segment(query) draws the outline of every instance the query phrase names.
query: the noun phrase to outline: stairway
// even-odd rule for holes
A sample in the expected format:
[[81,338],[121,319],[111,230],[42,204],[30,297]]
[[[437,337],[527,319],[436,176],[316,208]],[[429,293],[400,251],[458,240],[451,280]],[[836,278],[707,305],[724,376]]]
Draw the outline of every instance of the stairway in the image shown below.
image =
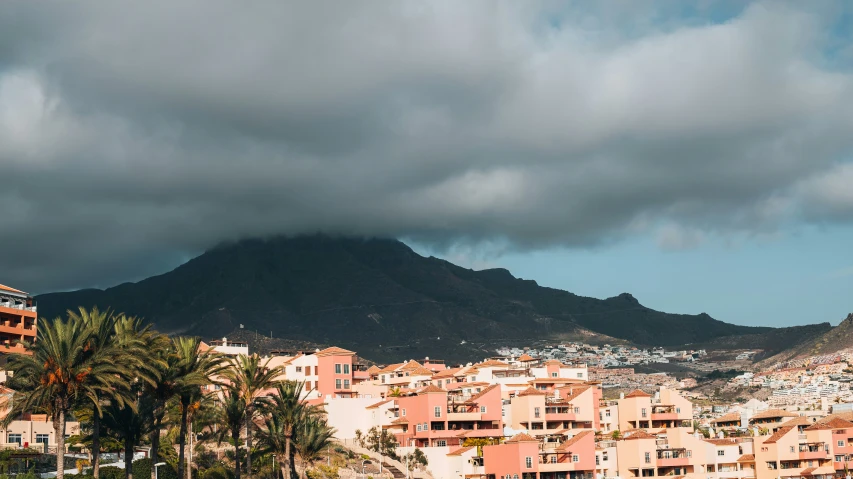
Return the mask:
[[382,463],[383,470],[386,470],[392,474],[393,478],[398,479],[404,478],[407,476],[394,466],[387,463],[386,461]]

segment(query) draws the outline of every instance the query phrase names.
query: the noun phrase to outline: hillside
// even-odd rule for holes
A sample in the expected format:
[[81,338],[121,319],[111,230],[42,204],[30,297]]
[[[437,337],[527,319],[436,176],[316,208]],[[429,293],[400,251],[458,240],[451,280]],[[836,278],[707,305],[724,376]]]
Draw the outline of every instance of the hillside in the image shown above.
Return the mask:
[[853,313],[850,313],[839,325],[828,330],[823,333],[798,344],[762,361],[762,364],[767,365],[778,362],[784,362],[799,357],[811,356],[829,354],[848,348],[853,348]]
[[[436,258],[420,256],[398,240],[360,239],[309,236],[263,240],[247,240],[215,248],[163,275],[102,290],[93,289],[37,296],[40,314],[51,318],[72,307],[98,305],[145,317],[163,332],[221,336],[241,327],[265,335],[324,344],[334,344],[357,350],[369,359],[379,360],[440,354],[453,361],[479,358],[495,344],[523,344],[534,339],[562,338],[595,333],[647,345],[675,346],[726,337],[778,335],[783,329],[738,326],[718,321],[707,315],[674,315],[646,308],[628,293],[602,300],[538,286],[535,281],[519,279],[502,269],[473,271]],[[775,352],[790,344],[770,345]]]

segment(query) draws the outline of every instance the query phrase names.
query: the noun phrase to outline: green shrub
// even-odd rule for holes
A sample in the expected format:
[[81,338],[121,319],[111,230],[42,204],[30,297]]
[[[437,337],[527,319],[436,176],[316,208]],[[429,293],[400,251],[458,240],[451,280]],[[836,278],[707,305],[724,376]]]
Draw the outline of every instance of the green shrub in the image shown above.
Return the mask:
[[[133,462],[132,469],[133,477],[139,479],[150,478],[152,471],[152,462],[150,458],[144,458]],[[178,479],[177,472],[173,466],[168,463],[159,467],[158,468],[158,479]]]
[[119,468],[114,466],[106,466],[100,468],[100,479],[124,479],[126,475],[124,469]]
[[233,475],[231,471],[220,464],[217,464],[199,473],[199,479],[230,479]]

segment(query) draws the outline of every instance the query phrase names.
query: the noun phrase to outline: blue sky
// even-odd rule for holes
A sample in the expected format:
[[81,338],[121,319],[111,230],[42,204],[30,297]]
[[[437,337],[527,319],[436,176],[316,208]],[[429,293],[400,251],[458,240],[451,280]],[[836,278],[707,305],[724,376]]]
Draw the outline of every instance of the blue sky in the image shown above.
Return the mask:
[[474,268],[501,267],[508,269],[517,277],[536,280],[540,285],[563,289],[580,295],[604,298],[627,292],[632,294],[645,306],[666,312],[695,314],[705,312],[718,320],[747,325],[785,326],[825,322],[836,324],[853,310],[853,226],[832,226],[828,227],[808,227],[762,238],[716,239],[695,248],[676,251],[663,250],[650,238],[638,238],[592,249],[556,249],[533,252],[510,252],[497,257],[479,257],[467,248],[437,255],[430,248],[414,245],[420,254],[438,256],[461,265]]

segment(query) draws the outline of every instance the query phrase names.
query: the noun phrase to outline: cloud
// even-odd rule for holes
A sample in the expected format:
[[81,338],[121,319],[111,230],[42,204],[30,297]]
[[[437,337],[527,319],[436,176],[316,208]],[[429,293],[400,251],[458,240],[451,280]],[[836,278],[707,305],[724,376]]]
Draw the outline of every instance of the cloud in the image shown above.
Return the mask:
[[835,176],[850,171],[853,75],[825,57],[824,48],[847,52],[835,37],[829,47],[824,27],[838,15],[836,10],[801,11],[802,4],[758,3],[736,11],[728,22],[708,22],[712,10],[699,8],[691,18],[671,14],[681,2],[601,3],[592,12],[548,3],[488,2],[256,2],[249,6],[216,1],[153,1],[129,5],[90,1],[68,6],[18,2],[0,10],[0,211],[2,227],[0,267],[10,284],[37,291],[113,283],[152,274],[219,242],[242,237],[311,232],[401,236],[436,245],[475,244],[496,241],[518,249],[601,244],[640,234],[659,235],[662,248],[691,244],[704,235],[766,231],[803,221],[850,221],[853,208]]

